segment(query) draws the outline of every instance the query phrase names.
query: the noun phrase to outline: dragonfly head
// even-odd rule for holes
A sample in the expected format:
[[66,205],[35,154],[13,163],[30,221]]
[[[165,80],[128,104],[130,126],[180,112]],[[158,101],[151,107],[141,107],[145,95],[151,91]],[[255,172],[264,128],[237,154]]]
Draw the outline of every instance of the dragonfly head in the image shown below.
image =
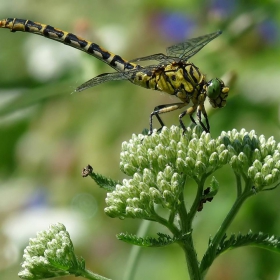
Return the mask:
[[208,96],[210,103],[211,104],[213,108],[220,108],[225,106],[226,104],[226,100],[228,96],[229,89],[230,88],[225,86],[223,81],[218,78],[216,78],[211,80],[203,87],[205,87],[206,95]]

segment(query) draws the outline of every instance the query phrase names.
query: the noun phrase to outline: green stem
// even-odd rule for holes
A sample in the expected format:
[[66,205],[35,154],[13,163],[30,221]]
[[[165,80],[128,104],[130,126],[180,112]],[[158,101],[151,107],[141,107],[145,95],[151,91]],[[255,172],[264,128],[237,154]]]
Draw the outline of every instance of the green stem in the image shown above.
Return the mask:
[[87,279],[94,280],[111,280],[111,279],[104,277],[100,275],[94,273],[89,270],[86,269],[84,270],[78,275],[81,276]]
[[185,205],[183,192],[179,196],[180,204],[178,209],[178,213],[180,218],[181,230],[182,240],[179,244],[182,248],[184,251],[187,264],[190,277],[191,280],[199,280],[201,279],[201,275],[199,269],[198,261],[196,252],[194,247],[191,228],[191,221],[188,220],[188,214]]
[[198,186],[196,196],[194,201],[192,205],[188,215],[187,220],[189,224],[188,227],[191,228],[191,225],[194,217],[197,212],[198,206],[202,196],[204,184],[206,179],[208,175],[207,176],[203,176],[200,181],[196,180],[197,186]]
[[226,231],[238,212],[245,200],[252,195],[252,191],[244,191],[243,194],[238,197],[237,198],[234,204],[220,227],[207,250],[205,254],[205,256],[211,256],[211,260],[209,261],[208,259],[207,263],[207,267],[204,266],[206,260],[203,259],[201,263],[201,269],[204,271],[200,271],[204,274],[205,274],[207,270],[213,262],[216,256],[216,252],[219,245],[226,232]]
[[190,280],[200,280],[202,279],[201,274],[199,268],[199,263],[197,257],[196,250],[195,252],[192,236],[192,234],[190,233],[186,235],[182,243],[180,244],[184,251],[189,273]]
[[179,234],[179,229],[173,224],[175,223],[171,223],[167,220],[160,216],[155,212],[153,214],[152,220],[157,222],[168,228],[175,236],[178,236]]
[[235,173],[236,180],[237,186],[237,197],[239,197],[242,193],[242,187],[241,176],[239,174]]

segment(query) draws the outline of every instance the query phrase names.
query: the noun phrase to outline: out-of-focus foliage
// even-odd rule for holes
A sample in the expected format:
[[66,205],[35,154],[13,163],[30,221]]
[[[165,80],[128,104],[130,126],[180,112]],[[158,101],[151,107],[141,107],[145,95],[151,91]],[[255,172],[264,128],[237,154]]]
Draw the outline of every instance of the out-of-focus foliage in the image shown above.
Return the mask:
[[[91,56],[53,41],[31,34],[13,33],[0,29],[0,159],[0,221],[1,225],[0,240],[0,279],[17,279],[22,250],[36,231],[46,229],[50,223],[60,222],[66,225],[75,244],[77,252],[86,259],[88,267],[100,274],[116,279],[122,278],[130,247],[116,239],[115,235],[122,231],[137,232],[138,221],[122,222],[108,218],[103,212],[105,193],[89,180],[81,178],[81,169],[90,163],[96,171],[118,180],[122,174],[118,171],[120,144],[134,133],[138,133],[148,126],[149,115],[156,105],[176,102],[169,96],[145,89],[123,81],[104,84],[81,93],[71,94],[78,85],[98,74],[114,70]],[[279,141],[279,110],[280,98],[279,89],[280,65],[279,30],[280,12],[277,1],[184,1],[180,0],[168,1],[88,0],[56,1],[13,0],[0,2],[0,18],[15,17],[26,18],[48,24],[77,34],[129,59],[154,53],[164,52],[166,47],[188,38],[206,34],[221,29],[224,33],[191,59],[208,78],[221,77],[230,72],[236,74],[236,82],[232,85],[226,108],[208,111],[213,135],[218,135],[223,130],[239,129],[255,130],[257,134],[272,135]],[[239,249],[219,257],[209,272],[207,279],[276,279],[279,275],[279,255],[257,249]],[[280,235],[279,200],[275,190],[249,200],[231,228],[232,232],[260,231]],[[224,168],[217,177],[221,189],[214,201],[197,214],[196,237],[197,254],[202,256],[207,244],[208,237],[216,232],[225,212],[236,198],[232,185],[233,174]],[[171,248],[144,249],[137,272],[136,279],[186,279],[184,256],[175,245]],[[166,125],[177,124],[179,111],[162,116]],[[151,234],[159,231],[153,227]],[[185,117],[186,124],[190,121]]]

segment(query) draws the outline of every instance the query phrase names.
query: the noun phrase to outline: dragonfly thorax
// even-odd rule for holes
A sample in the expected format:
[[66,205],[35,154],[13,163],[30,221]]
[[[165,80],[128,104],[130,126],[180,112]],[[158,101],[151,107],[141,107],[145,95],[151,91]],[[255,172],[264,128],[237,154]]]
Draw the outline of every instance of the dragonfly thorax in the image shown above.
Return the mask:
[[134,75],[132,79],[135,84],[148,88],[164,92],[168,94],[176,96],[184,102],[189,102],[190,99],[200,93],[203,89],[205,82],[205,77],[199,70],[195,65],[189,62],[175,62],[164,65],[160,65],[149,70],[145,69],[139,71]]

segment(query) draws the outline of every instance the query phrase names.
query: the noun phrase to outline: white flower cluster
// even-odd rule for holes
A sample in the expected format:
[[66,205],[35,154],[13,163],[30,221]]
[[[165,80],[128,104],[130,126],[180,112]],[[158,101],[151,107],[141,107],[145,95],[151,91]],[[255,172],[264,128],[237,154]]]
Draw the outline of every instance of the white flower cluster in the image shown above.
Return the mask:
[[69,271],[78,263],[74,254],[74,249],[69,234],[63,224],[58,223],[50,226],[49,230],[40,232],[37,234],[36,238],[30,238],[29,245],[25,248],[23,257],[25,261],[21,264],[23,269],[18,274],[21,279],[41,279],[69,275]]
[[105,212],[112,217],[127,218],[125,217],[136,218],[153,219],[154,205],[159,204],[171,210],[178,206],[178,197],[183,190],[186,178],[192,178],[197,182],[206,178],[223,165],[230,164],[234,172],[249,180],[251,186],[260,190],[279,181],[280,177],[280,145],[271,137],[267,140],[262,136],[257,136],[254,131],[247,132],[243,129],[239,132],[235,130],[224,132],[216,139],[212,139],[210,134],[203,132],[198,125],[192,129],[188,128],[184,134],[180,128],[173,126],[169,129],[164,127],[160,133],[154,132],[151,136],[134,135],[129,142],[123,142],[120,167],[123,172],[133,178],[123,180],[122,185],[117,185],[115,190],[107,195]]

